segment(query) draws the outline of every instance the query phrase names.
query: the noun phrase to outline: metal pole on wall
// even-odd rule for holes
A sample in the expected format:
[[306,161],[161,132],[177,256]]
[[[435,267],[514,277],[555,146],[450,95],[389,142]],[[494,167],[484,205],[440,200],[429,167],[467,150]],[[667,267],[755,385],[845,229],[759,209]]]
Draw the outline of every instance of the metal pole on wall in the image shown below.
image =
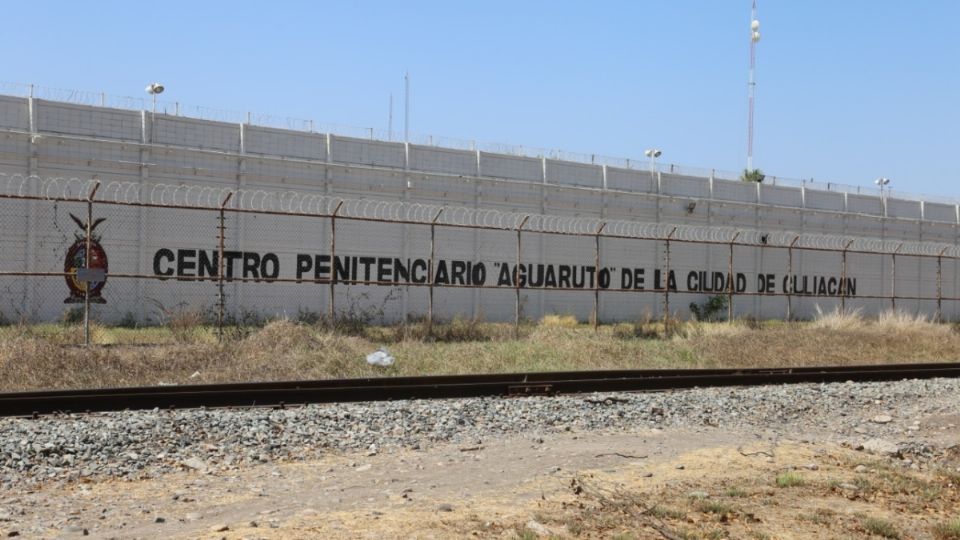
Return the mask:
[[891,289],[891,310],[896,312],[896,257],[903,244],[901,242],[892,254]]
[[670,280],[670,259],[671,255],[670,248],[670,241],[677,228],[678,227],[674,227],[667,236],[665,247],[665,259],[664,292],[664,324],[665,332],[668,331],[670,316],[669,300]]
[[791,242],[788,248],[787,282],[786,290],[787,298],[787,321],[792,321],[793,319],[792,296],[794,291],[795,281],[793,278],[793,248],[800,237],[798,234]]
[[87,211],[86,230],[84,264],[85,275],[84,288],[84,345],[90,346],[90,289],[92,281],[89,280],[91,256],[93,209],[93,201],[100,184],[99,180],[97,180],[87,198]]
[[331,249],[330,253],[331,265],[331,273],[329,283],[328,317],[331,328],[335,327],[335,285],[337,281],[336,236],[336,218],[337,214],[344,203],[341,199],[330,216],[331,224],[331,234],[330,239]]
[[430,229],[430,254],[428,272],[428,288],[429,296],[427,322],[428,328],[428,335],[432,334],[434,308],[434,272],[435,250],[435,226],[443,211],[442,207],[437,213],[431,222]]
[[218,342],[222,342],[223,336],[223,326],[225,310],[224,271],[225,243],[225,207],[233,196],[233,192],[229,192],[220,205],[219,210],[218,239],[218,311],[217,328]]
[[853,240],[849,240],[844,246],[842,254],[841,288],[841,313],[846,313],[845,305],[845,301],[847,294],[846,278],[847,264],[847,251],[849,247],[853,242]]
[[599,298],[600,284],[599,280],[600,266],[600,235],[606,226],[606,222],[600,225],[595,234],[595,273],[594,296],[593,324],[595,332],[598,331],[599,325]]
[[734,314],[733,300],[734,286],[733,255],[735,242],[742,232],[738,231],[734,236],[729,243],[728,272],[728,284],[727,288],[728,294],[728,321],[732,321]]
[[521,242],[522,230],[530,217],[529,215],[523,218],[516,230],[517,234],[517,242],[516,265],[513,274],[515,293],[515,338],[519,338],[519,331],[521,311],[520,296],[520,276],[521,254]]

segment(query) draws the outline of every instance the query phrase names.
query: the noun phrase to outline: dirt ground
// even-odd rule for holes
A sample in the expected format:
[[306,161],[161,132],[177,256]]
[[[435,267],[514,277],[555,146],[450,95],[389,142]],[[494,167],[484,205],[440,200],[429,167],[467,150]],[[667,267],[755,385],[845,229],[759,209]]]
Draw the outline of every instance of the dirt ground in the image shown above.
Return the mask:
[[164,538],[527,538],[548,537],[571,538],[954,538],[948,524],[960,517],[960,430],[957,419],[926,418],[921,436],[935,446],[955,449],[944,461],[911,468],[904,458],[879,457],[833,442],[829,433],[787,439],[770,432],[730,432],[708,427],[696,430],[645,430],[628,433],[591,433],[534,434],[481,441],[465,446],[442,445],[417,451],[385,451],[378,454],[332,455],[319,461],[263,464],[241,469],[186,471],[148,480],[48,485],[30,491],[0,492],[0,533],[18,532],[21,537]]

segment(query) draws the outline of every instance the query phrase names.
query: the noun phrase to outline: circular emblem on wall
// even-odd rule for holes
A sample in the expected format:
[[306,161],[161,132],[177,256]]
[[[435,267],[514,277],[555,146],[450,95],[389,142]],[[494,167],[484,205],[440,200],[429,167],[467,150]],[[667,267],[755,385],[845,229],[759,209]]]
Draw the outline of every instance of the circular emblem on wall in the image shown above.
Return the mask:
[[[101,295],[107,279],[108,263],[107,254],[99,242],[99,237],[93,234],[93,229],[105,219],[101,218],[94,222],[91,228],[90,250],[89,265],[87,265],[87,241],[85,237],[78,236],[73,244],[68,248],[64,263],[64,270],[66,282],[70,292],[70,296],[63,303],[84,303],[85,295],[89,287],[89,298],[92,303],[107,303]],[[86,233],[86,224],[71,214],[74,222]]]

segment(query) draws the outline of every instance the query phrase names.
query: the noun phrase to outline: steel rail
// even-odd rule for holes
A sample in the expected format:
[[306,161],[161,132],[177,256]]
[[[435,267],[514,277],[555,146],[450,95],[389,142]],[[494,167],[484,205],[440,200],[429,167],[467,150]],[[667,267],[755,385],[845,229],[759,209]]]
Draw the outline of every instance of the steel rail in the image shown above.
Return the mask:
[[625,370],[399,377],[172,386],[142,387],[0,393],[0,416],[32,416],[52,414],[148,409],[244,407],[281,407],[302,404],[394,400],[573,394],[596,392],[635,392],[712,387],[807,383],[884,381],[944,377],[960,377],[960,363],[933,363],[781,368]]

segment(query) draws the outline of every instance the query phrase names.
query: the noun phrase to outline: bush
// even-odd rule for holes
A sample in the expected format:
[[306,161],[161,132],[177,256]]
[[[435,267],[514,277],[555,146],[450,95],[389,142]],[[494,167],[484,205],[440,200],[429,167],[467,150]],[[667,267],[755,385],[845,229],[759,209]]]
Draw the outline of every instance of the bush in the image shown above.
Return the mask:
[[458,316],[449,322],[437,322],[433,324],[432,328],[425,322],[410,324],[402,324],[393,328],[393,341],[399,341],[410,340],[452,343],[457,342],[489,341],[491,336],[484,324],[481,316],[467,318]]
[[322,321],[323,317],[319,312],[313,311],[307,308],[299,307],[295,320],[296,322],[307,325],[317,325]]
[[865,530],[871,534],[890,539],[900,539],[900,534],[890,522],[877,518],[866,518],[862,524]]
[[74,308],[69,308],[64,311],[61,316],[61,323],[65,325],[81,324],[84,320],[84,309],[80,307],[72,307]]
[[932,530],[933,537],[937,540],[960,540],[960,518],[947,522],[938,524],[933,527]]
[[117,327],[122,328],[126,328],[131,329],[140,327],[136,315],[130,311],[127,311],[123,316],[116,324]]
[[552,327],[573,328],[577,327],[579,323],[576,317],[570,314],[550,314],[543,317],[540,322],[540,325]]
[[620,339],[655,339],[660,337],[660,321],[654,321],[648,312],[640,319],[632,323],[617,324],[613,329],[613,335]]
[[797,473],[791,472],[787,472],[781,474],[776,477],[776,485],[781,488],[804,486],[805,483],[803,477]]
[[727,310],[728,304],[728,297],[725,295],[714,295],[701,305],[694,302],[689,303],[689,308],[698,322],[719,320],[722,313]]

